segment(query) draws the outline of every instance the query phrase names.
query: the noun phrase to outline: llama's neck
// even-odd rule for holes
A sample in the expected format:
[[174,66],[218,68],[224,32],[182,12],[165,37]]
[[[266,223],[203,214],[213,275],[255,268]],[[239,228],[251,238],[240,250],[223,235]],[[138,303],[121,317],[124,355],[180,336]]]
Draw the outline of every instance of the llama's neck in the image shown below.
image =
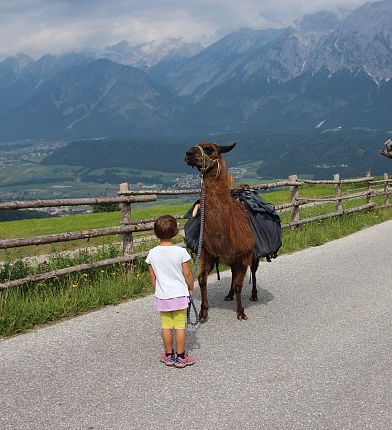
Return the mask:
[[217,176],[218,168],[217,166],[212,169],[204,176],[205,192],[207,201],[209,205],[217,204],[218,205],[222,204],[222,200],[231,200],[230,190],[228,185],[227,170],[225,163],[222,158],[220,161],[220,170],[218,178]]
[[240,260],[241,264],[246,266],[250,265],[254,246],[254,240],[252,234],[248,216],[244,207],[232,198],[227,180],[227,171],[224,161],[220,158],[220,172],[218,177],[216,176],[218,171],[218,166],[215,166],[204,175],[205,195],[203,246],[209,256],[219,257],[220,260],[233,266],[235,262]]

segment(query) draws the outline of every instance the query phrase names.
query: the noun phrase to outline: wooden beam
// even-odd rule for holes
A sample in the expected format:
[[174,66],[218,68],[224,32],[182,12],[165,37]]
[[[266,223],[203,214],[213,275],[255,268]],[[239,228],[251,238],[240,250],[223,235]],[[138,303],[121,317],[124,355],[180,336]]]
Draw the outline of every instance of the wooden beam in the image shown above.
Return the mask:
[[[340,180],[340,184],[363,183],[367,183],[370,180],[374,180],[374,177],[363,177],[363,178],[343,179]],[[305,184],[335,184],[335,180],[302,180],[301,178],[300,182],[301,181]]]
[[229,175],[227,176],[228,184],[229,189],[233,189],[235,188],[235,184],[234,175]]
[[340,174],[338,173],[336,174],[334,174],[335,190],[336,202],[336,212],[339,213],[343,212],[343,203],[340,185]]
[[256,190],[260,190],[274,188],[288,186],[295,186],[293,185],[300,186],[301,186],[306,184],[301,180],[302,181],[292,181],[289,180],[285,181],[280,181],[272,183],[260,184],[252,186],[251,188]]
[[[7,281],[7,282],[0,283],[0,290],[21,285],[28,283],[41,281],[83,271],[117,264],[130,263],[146,258],[149,251],[144,251],[139,253],[102,260],[91,263],[86,263],[43,273],[31,275],[20,279]],[[179,243],[176,245],[185,247],[185,243]]]
[[384,173],[384,206],[388,206],[389,204],[389,184],[388,173]]
[[183,190],[151,190],[145,191],[147,190],[139,191],[122,191],[118,192],[119,197],[120,196],[127,196],[148,195],[150,194],[155,195],[181,195],[200,194],[201,190],[199,189],[187,189]]
[[366,186],[367,190],[366,203],[369,204],[371,203],[372,190],[371,186],[372,180],[375,178],[371,177],[371,172],[369,171],[367,172],[366,173],[366,178],[368,178],[367,184]]
[[[121,203],[121,217],[120,222],[122,226],[127,226],[131,224],[131,203]],[[123,234],[123,251],[124,255],[131,255],[133,250],[133,237],[131,231],[128,231]],[[126,191],[130,191],[130,185],[126,182],[120,184],[120,193]]]
[[148,251],[147,251],[136,254],[124,256],[103,260],[97,262],[91,263],[86,263],[74,266],[56,270],[49,272],[27,276],[27,277],[2,283],[0,285],[0,290],[5,289],[12,287],[22,285],[31,282],[43,281],[49,279],[59,277],[65,275],[82,271],[94,269],[107,266],[116,264],[133,262],[139,259],[147,257]]
[[290,186],[291,198],[292,203],[291,218],[291,223],[294,227],[299,220],[299,215],[298,194],[298,185],[296,185],[297,179],[297,175],[292,175],[288,177],[289,182],[293,183],[295,185]]
[[24,238],[0,240],[0,249],[4,249],[36,245],[55,243],[83,239],[89,239],[94,237],[98,237],[111,235],[122,234],[141,231],[148,231],[153,229],[153,223],[144,223],[140,224],[134,224],[103,228],[86,230],[75,232],[71,232]]
[[355,208],[347,209],[342,212],[336,212],[317,216],[309,218],[302,219],[296,222],[292,222],[285,224],[282,225],[282,228],[290,228],[303,224],[324,220],[329,218],[338,217],[343,215],[357,212],[367,210],[373,209],[374,207],[374,203],[370,203],[370,204],[363,205]]
[[24,201],[18,201],[0,202],[0,209],[13,209],[36,208],[50,207],[67,206],[93,205],[100,204],[123,203],[133,203],[154,201],[158,198],[153,194],[151,195],[140,195],[136,196],[112,197],[83,198],[63,199],[40,200]]

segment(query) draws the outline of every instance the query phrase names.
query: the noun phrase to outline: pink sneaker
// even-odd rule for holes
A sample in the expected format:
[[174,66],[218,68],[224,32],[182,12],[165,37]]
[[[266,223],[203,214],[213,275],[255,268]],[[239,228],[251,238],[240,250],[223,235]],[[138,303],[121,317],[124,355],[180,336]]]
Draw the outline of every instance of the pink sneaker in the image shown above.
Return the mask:
[[193,356],[185,355],[185,358],[183,358],[176,356],[175,360],[175,364],[174,364],[176,368],[183,368],[187,366],[192,365],[195,363],[195,359]]
[[174,355],[166,355],[166,353],[163,353],[160,358],[160,361],[166,365],[167,366],[171,367],[175,365],[175,363],[176,359]]

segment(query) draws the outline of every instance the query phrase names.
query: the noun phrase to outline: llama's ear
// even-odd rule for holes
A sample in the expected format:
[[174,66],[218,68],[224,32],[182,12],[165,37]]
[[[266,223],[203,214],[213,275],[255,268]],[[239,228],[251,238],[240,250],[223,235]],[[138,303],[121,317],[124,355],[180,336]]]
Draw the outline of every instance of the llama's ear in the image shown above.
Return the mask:
[[220,146],[218,147],[218,151],[221,155],[221,153],[226,153],[230,151],[236,146],[236,142],[235,141],[232,145],[226,146]]

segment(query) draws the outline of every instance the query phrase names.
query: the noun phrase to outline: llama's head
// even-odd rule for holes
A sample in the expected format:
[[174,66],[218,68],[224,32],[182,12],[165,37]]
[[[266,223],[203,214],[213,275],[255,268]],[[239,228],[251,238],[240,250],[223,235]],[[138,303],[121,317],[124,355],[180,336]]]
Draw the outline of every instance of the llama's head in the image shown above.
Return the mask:
[[380,150],[380,155],[387,156],[385,157],[392,158],[392,139],[388,139],[385,143],[385,145],[386,149],[382,150]]
[[201,143],[192,147],[186,152],[185,161],[189,166],[195,167],[204,173],[214,167],[215,165],[219,167],[219,162],[221,159],[221,154],[226,153],[230,151],[235,147],[236,143],[232,145],[226,146],[222,146],[214,143],[206,142]]

